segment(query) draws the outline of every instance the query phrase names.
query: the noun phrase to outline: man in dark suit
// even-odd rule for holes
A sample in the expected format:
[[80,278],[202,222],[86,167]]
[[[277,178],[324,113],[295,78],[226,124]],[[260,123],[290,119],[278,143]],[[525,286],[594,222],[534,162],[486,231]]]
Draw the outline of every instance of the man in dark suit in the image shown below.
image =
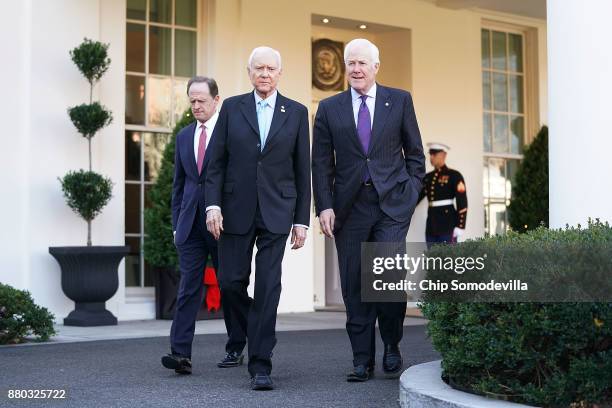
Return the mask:
[[191,351],[197,314],[202,304],[203,294],[203,273],[210,254],[214,265],[217,269],[217,243],[205,227],[204,184],[207,167],[210,161],[210,152],[216,132],[216,125],[218,118],[217,106],[219,102],[218,87],[214,79],[197,76],[188,81],[187,90],[193,115],[196,121],[184,128],[177,134],[175,152],[175,170],[172,195],[172,222],[174,237],[174,242],[178,252],[181,277],[177,297],[176,307],[170,335],[171,339],[171,353],[161,358],[163,366],[181,374],[191,374]]
[[[292,250],[304,246],[310,215],[310,152],[307,108],[302,105],[281,95],[276,89],[281,72],[281,58],[278,52],[268,47],[258,47],[250,55],[247,70],[255,91],[226,99],[221,110],[214,148],[206,179],[207,228],[219,242],[220,285],[226,319],[231,328],[228,349],[240,352],[245,345],[245,333],[248,338],[248,369],[251,376],[251,388],[255,390],[273,389],[273,384],[270,376],[272,351],[276,343],[275,330],[277,309],[281,291],[281,266],[287,238],[291,231]],[[247,294],[254,243],[257,245],[255,290],[253,300]]]
[[411,96],[408,92],[379,85],[374,81],[379,68],[379,52],[375,45],[365,39],[356,39],[347,44],[344,57],[350,89],[320,102],[314,124],[312,169],[315,204],[322,230],[329,238],[334,237],[338,254],[342,293],[347,312],[347,331],[352,345],[354,370],[348,374],[347,381],[356,382],[367,381],[373,373],[375,360],[375,325],[377,318],[384,346],[383,369],[387,377],[397,377],[401,372],[403,363],[399,347],[402,336],[406,302],[389,302],[367,303],[361,301],[360,251],[362,242],[404,242],[419,194],[425,171],[423,148]]

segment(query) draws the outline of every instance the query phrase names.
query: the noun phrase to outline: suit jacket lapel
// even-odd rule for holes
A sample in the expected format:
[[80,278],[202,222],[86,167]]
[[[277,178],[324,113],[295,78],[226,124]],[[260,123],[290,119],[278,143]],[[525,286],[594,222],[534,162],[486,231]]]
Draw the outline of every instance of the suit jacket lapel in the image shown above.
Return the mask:
[[348,136],[355,144],[359,151],[363,153],[363,148],[359,139],[355,122],[353,108],[351,92],[350,88],[346,91],[344,91],[343,95],[340,101],[340,113],[341,119],[349,129],[351,129],[350,133]]
[[246,94],[243,98],[240,105],[241,110],[247,121],[259,139],[259,128],[257,118],[256,106],[253,92]]
[[264,148],[264,152],[267,150],[275,136],[282,127],[287,119],[289,114],[290,105],[290,101],[279,93],[278,92],[277,96],[273,115],[272,120],[268,134],[265,143]]
[[386,88],[377,84],[377,93],[375,101],[375,106],[374,119],[372,128],[370,144],[369,145],[368,152],[372,151],[373,145],[381,138],[387,119],[392,107],[392,103]]
[[186,156],[190,167],[192,172],[197,176],[198,176],[197,164],[196,159],[194,152],[195,133],[197,126],[199,122],[195,121],[188,127],[187,131],[189,132],[189,137],[186,139],[189,141],[188,145],[184,147]]

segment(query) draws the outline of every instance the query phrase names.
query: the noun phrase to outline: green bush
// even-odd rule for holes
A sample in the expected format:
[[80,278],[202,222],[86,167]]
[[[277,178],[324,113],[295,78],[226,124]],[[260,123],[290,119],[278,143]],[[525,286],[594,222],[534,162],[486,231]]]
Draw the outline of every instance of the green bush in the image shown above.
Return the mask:
[[70,51],[70,55],[72,60],[91,85],[100,79],[108,69],[111,62],[110,58],[108,58],[108,49],[109,45],[105,44],[85,38],[83,42],[77,47]]
[[510,227],[515,231],[520,232],[534,229],[541,225],[549,226],[548,155],[548,128],[543,126],[531,144],[526,148],[523,159],[517,171],[512,188],[512,197],[508,211]]
[[193,122],[193,116],[188,109],[174,127],[172,136],[164,151],[158,178],[149,193],[150,208],[145,209],[144,213],[146,237],[144,243],[144,256],[147,262],[156,267],[166,267],[178,270],[178,260],[173,240],[171,203],[174,168],[174,161],[176,136],[181,129]]
[[46,308],[36,305],[28,291],[18,290],[10,286],[0,283],[0,344],[14,344],[24,342],[26,336],[33,335],[37,337],[41,341],[46,341],[51,336],[55,334],[53,326],[54,316]]
[[[551,407],[599,403],[612,400],[612,303],[498,303],[467,303],[436,301],[434,296],[426,296],[421,306],[424,316],[429,319],[428,332],[434,346],[442,355],[443,377],[460,389],[464,388],[489,397],[536,405]],[[480,245],[480,253],[493,252],[495,248],[531,245],[535,251],[552,243],[566,243],[584,247],[584,252],[588,255],[592,248],[612,247],[612,227],[598,222],[590,222],[587,228],[567,228],[563,230],[550,230],[542,227],[524,234],[515,233],[467,242],[449,246],[434,246],[428,256],[466,256],[468,250],[471,255],[475,245]],[[524,259],[507,259],[503,261],[511,268],[521,268]],[[532,270],[535,275],[548,272],[543,270]],[[610,274],[609,268],[603,272]]]
[[112,122],[112,116],[111,112],[105,109],[102,105],[97,102],[90,104],[83,104],[67,109],[72,122],[79,132],[85,137],[89,138],[94,136],[98,131]]
[[97,216],[112,197],[112,188],[113,184],[111,180],[91,171],[80,170],[68,172],[60,181],[67,203],[70,208],[88,222],[90,222]]

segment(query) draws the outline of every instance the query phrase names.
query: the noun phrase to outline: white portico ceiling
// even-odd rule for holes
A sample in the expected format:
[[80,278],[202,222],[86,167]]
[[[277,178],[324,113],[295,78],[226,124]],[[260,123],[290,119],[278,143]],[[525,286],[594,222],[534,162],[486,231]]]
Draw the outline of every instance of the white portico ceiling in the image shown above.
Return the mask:
[[546,19],[546,0],[427,0],[441,7],[452,9],[477,8],[512,14],[520,15],[533,18]]

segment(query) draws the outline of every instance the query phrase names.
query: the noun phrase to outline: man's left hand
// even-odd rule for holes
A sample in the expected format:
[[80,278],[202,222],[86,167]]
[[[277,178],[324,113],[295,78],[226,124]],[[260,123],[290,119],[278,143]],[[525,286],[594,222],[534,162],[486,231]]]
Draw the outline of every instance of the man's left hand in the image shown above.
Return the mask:
[[292,234],[291,239],[292,248],[290,249],[297,249],[302,248],[304,244],[306,239],[307,230],[305,227],[299,226],[294,226],[292,230]]

